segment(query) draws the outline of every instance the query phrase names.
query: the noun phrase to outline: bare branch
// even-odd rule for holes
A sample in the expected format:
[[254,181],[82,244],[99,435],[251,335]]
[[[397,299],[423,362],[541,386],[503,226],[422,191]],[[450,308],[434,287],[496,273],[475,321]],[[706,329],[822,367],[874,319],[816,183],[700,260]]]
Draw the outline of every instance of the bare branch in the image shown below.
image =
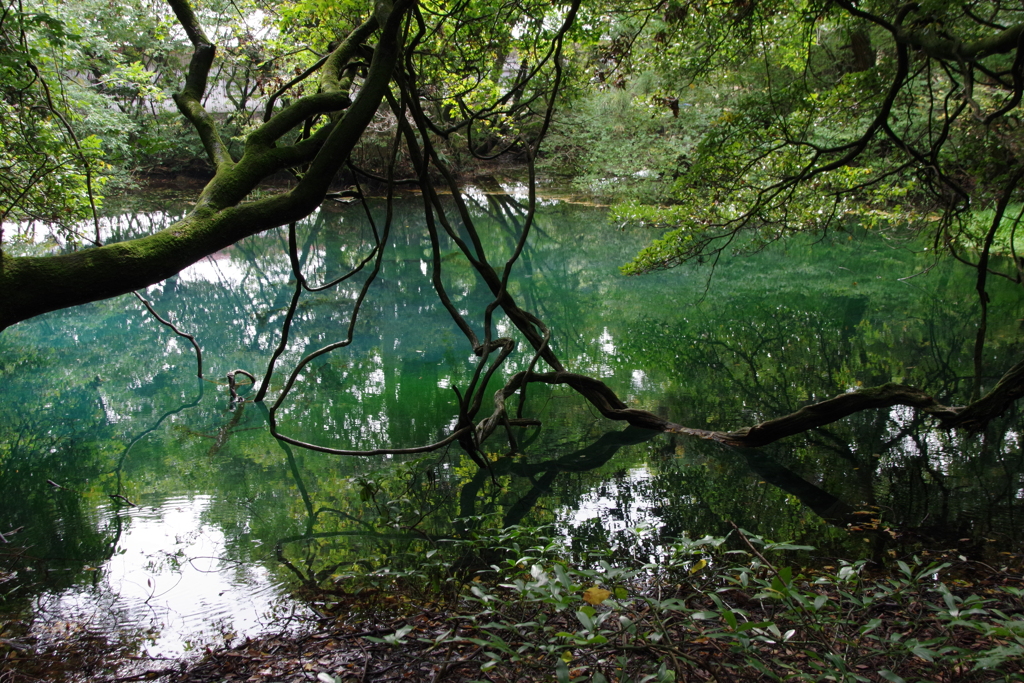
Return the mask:
[[153,307],[151,303],[137,292],[131,292],[145,307],[152,316],[158,321],[169,328],[176,334],[189,340],[195,350],[197,358],[197,375],[200,380],[203,376],[203,367],[201,350],[194,336],[188,333],[183,332],[177,328],[174,324],[160,316]]

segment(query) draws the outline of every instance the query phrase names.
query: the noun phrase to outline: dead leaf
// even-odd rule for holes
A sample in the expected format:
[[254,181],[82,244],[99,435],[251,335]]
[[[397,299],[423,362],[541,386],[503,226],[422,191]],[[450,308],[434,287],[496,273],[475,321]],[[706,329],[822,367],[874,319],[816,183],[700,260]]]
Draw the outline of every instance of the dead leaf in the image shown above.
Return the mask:
[[594,606],[600,605],[602,603],[611,596],[611,592],[596,586],[594,586],[584,591],[583,598],[584,601]]

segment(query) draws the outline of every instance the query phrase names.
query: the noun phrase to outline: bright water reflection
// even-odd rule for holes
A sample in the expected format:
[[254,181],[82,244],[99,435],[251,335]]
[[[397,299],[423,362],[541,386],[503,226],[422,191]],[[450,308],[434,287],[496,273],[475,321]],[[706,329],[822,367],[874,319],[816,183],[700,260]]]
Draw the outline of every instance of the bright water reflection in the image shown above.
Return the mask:
[[[231,644],[242,635],[256,633],[281,623],[281,610],[303,609],[284,598],[290,589],[260,564],[241,563],[232,557],[218,519],[210,519],[212,497],[199,494],[143,503],[140,507],[102,506],[96,510],[98,523],[108,524],[115,515],[123,527],[112,555],[101,567],[88,567],[97,577],[90,583],[42,593],[36,600],[41,626],[51,630],[61,623],[101,633],[123,632],[140,634],[145,653],[153,657],[180,657],[197,646],[213,643]],[[250,540],[257,547],[263,544],[258,538]],[[267,560],[273,549],[264,549]]]
[[[7,329],[0,344],[0,532],[22,528],[0,552],[6,612],[39,620],[76,620],[133,633],[154,653],[174,654],[195,643],[252,633],[293,608],[282,596],[296,584],[332,586],[346,574],[422,558],[429,541],[467,534],[473,525],[553,523],[578,553],[601,548],[645,562],[671,537],[727,534],[733,522],[755,532],[853,557],[944,547],[992,561],[1021,547],[1024,477],[1017,410],[979,437],[946,434],[904,408],[864,413],[756,451],[737,451],[706,441],[652,434],[608,422],[568,390],[531,386],[525,412],[544,427],[516,429],[516,453],[496,436],[484,444],[494,471],[482,471],[457,447],[414,458],[345,458],[285,447],[267,434],[265,408],[229,401],[224,376],[238,368],[262,377],[280,332],[294,284],[282,230],[240,242],[146,292],[157,311],[200,338],[207,379],[196,381],[194,352],[128,297],[53,313]],[[697,428],[731,429],[782,415],[850,388],[893,381],[923,386],[949,404],[963,403],[970,384],[974,318],[970,275],[946,263],[908,281],[932,263],[869,234],[812,245],[797,242],[719,264],[709,292],[703,271],[688,268],[637,279],[622,278],[616,268],[651,236],[608,227],[601,209],[552,202],[543,208],[508,290],[552,328],[552,346],[571,370],[598,375],[633,405]],[[440,440],[455,428],[457,394],[473,376],[477,359],[433,292],[428,265],[432,258],[415,197],[397,204],[393,239],[355,329],[354,342],[305,367],[279,415],[282,431],[299,439],[344,449],[415,446]],[[359,264],[373,249],[373,232],[360,207],[325,207],[298,229],[299,257],[310,282],[330,281]],[[331,290],[303,296],[270,395],[305,353],[343,338],[365,271]],[[990,384],[1021,356],[1022,294],[1005,283],[994,283],[987,362]],[[522,207],[504,195],[475,194],[487,254],[495,262],[512,252],[523,225]],[[451,297],[480,335],[488,294],[448,241],[442,245],[442,278]],[[489,389],[530,362],[522,340]],[[150,211],[109,219],[110,234],[130,234]],[[510,322],[498,315],[497,333],[512,334]]]

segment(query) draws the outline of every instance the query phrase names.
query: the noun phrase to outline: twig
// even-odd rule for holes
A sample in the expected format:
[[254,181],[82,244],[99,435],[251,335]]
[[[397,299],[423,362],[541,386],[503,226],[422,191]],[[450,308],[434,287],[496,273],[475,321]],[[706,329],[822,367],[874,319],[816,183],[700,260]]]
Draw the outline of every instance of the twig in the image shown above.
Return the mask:
[[197,359],[197,377],[203,378],[202,357],[200,348],[193,335],[180,331],[174,324],[160,316],[154,309],[149,301],[140,295],[137,291],[132,291],[133,295],[143,304],[152,316],[156,318],[159,322],[168,327],[177,334],[189,340],[196,351]]
[[178,669],[168,669],[148,671],[136,675],[107,679],[107,683],[125,683],[133,681],[155,680],[161,677],[178,673]]
[[749,540],[743,532],[735,523],[730,520],[729,523],[738,534],[745,544],[769,569],[776,574],[778,574],[778,572],[774,565],[765,558],[762,553],[757,550],[750,542]]
[[0,533],[0,542],[9,543],[8,536],[12,536],[24,529],[24,526],[20,526],[5,533]]
[[363,670],[360,679],[360,683],[365,683],[367,675],[369,671],[369,667],[371,662],[373,658],[372,654],[368,651],[364,650],[365,656]]

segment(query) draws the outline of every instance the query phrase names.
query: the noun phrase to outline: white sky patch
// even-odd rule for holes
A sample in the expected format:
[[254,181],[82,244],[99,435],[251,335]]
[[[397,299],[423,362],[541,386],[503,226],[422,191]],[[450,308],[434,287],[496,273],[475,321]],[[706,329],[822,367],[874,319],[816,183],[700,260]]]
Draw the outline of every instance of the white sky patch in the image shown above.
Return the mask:
[[[612,479],[597,489],[581,497],[578,507],[563,506],[556,513],[556,519],[571,529],[591,520],[598,519],[611,538],[625,538],[622,534],[629,529],[641,527],[652,529],[660,528],[663,524],[654,509],[661,506],[661,502],[651,500],[643,496],[619,496],[619,481]],[[635,488],[637,484],[652,479],[653,475],[646,466],[629,469],[623,480]],[[620,506],[624,499],[629,500],[624,506]]]
[[528,200],[529,194],[529,187],[524,183],[502,183],[501,186],[504,192],[518,201],[524,201]]
[[461,189],[461,192],[464,196],[469,198],[483,206],[487,206],[487,194],[482,190],[474,186],[466,186]]
[[631,380],[631,391],[638,393],[643,392],[652,388],[651,383],[647,375],[643,370],[636,369],[632,371]]
[[192,282],[199,282],[203,281],[217,283],[228,284],[238,287],[245,279],[245,272],[242,265],[232,260],[226,252],[222,251],[202,259],[180,272],[180,278],[185,281]]
[[358,396],[367,395],[381,395],[385,387],[386,379],[383,367],[382,357],[378,354],[374,354],[373,358],[371,359],[370,363],[376,366],[368,375],[362,390]]
[[613,342],[613,338],[609,332],[606,326],[597,341],[602,351],[610,355],[614,355],[616,352],[616,348]]
[[[274,603],[284,598],[286,587],[273,582],[266,568],[254,564],[243,569],[223,559],[228,555],[223,531],[202,519],[213,501],[210,496],[168,498],[158,505],[122,510],[115,514],[131,516],[119,537],[117,550],[98,572],[96,585],[80,585],[39,597],[40,613],[60,616],[63,621],[83,621],[113,632],[133,628],[148,631],[152,637],[141,642],[150,656],[180,657],[190,644],[223,642],[223,633],[234,633],[236,638],[257,634],[267,626],[267,617]],[[114,514],[110,507],[100,509],[106,519]]]

